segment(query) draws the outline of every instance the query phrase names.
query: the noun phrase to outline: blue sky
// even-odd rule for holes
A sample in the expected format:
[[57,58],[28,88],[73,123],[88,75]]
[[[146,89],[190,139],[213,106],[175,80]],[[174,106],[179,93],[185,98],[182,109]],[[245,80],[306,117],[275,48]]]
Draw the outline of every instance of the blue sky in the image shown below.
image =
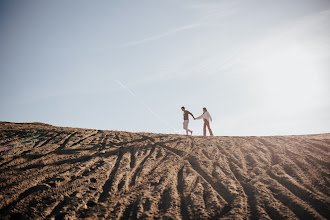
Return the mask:
[[[215,135],[274,135],[326,133],[330,132],[330,2],[326,0],[261,0],[177,1],[173,0],[161,1],[142,0],[138,1],[18,1],[0,0],[0,121],[23,122],[42,122],[62,126],[138,132],[171,133],[182,132],[182,113],[180,107],[184,106],[196,116],[201,115],[203,106],[207,107],[214,120],[211,126]],[[202,134],[202,121],[190,121],[189,125],[196,135]]]

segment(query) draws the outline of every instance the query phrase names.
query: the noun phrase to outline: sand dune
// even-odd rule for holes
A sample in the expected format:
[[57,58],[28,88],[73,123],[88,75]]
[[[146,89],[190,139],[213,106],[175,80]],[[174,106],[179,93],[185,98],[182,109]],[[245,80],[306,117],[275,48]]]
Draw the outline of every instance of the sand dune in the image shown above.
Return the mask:
[[330,134],[290,136],[254,137],[188,137],[181,135],[138,133],[57,127],[39,123],[27,124],[20,124],[1,122],[0,127],[0,142],[2,146],[0,161],[1,180],[0,185],[0,219],[81,219],[85,218],[104,219],[156,219],[160,218],[177,219],[330,219]]

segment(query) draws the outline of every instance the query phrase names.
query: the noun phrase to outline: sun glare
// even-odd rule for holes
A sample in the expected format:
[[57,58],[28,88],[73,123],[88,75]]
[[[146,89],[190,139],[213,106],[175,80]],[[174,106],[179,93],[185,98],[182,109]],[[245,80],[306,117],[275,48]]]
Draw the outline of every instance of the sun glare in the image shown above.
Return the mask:
[[285,45],[271,45],[266,47],[249,57],[249,66],[253,66],[252,71],[257,72],[258,83],[262,89],[266,104],[277,114],[298,114],[303,113],[321,100],[318,99],[322,87],[322,83],[320,77],[321,70],[320,69],[316,52],[303,45],[296,43],[295,44]]

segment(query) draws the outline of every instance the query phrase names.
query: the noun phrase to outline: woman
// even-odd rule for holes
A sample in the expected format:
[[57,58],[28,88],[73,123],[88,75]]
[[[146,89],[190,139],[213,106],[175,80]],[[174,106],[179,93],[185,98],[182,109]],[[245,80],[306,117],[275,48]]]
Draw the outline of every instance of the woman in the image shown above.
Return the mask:
[[211,137],[212,135],[213,137],[213,133],[210,127],[210,121],[212,121],[211,115],[209,113],[205,107],[203,109],[203,114],[195,119],[202,119],[202,117],[204,121],[203,134],[205,137],[206,135],[206,126],[208,129]]

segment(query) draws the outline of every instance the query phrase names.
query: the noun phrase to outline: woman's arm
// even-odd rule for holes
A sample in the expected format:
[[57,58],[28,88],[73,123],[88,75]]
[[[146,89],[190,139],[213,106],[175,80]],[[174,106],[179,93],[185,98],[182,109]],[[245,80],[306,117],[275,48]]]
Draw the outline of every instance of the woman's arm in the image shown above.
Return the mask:
[[204,114],[202,114],[202,115],[194,119],[202,119]]

